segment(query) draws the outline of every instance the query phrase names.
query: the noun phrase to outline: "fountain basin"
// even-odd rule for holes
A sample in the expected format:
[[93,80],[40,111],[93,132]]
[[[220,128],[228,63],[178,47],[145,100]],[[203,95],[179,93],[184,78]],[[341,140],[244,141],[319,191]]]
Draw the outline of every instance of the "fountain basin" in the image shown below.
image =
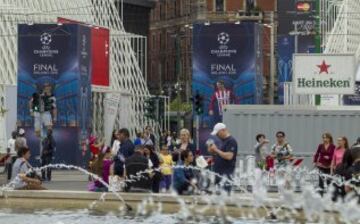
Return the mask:
[[[235,197],[218,196],[222,203],[217,203],[213,201],[209,202],[208,199],[216,200],[215,196],[210,197],[202,195],[190,196],[177,196],[169,194],[131,193],[120,193],[121,197],[134,209],[126,214],[135,215],[140,210],[138,206],[142,206],[143,215],[150,215],[157,211],[161,210],[161,213],[168,214],[174,214],[179,212],[182,208],[181,203],[188,209],[189,215],[194,217],[199,216],[229,216],[238,219],[248,218],[255,219],[263,219],[268,216],[272,208],[281,208],[277,214],[278,220],[296,220],[300,222],[306,222],[306,218],[302,209],[295,209],[291,211],[283,206],[283,201],[279,198],[278,194],[270,193],[263,203],[264,206],[256,207],[254,199],[252,195],[242,194]],[[13,208],[27,210],[31,209],[42,210],[46,209],[63,210],[90,209],[105,214],[109,212],[120,213],[119,207],[123,205],[116,196],[111,193],[104,194],[99,192],[73,191],[63,191],[55,190],[33,191],[5,190],[0,193],[0,209],[9,208]],[[332,218],[339,219],[338,214],[330,211],[328,211]],[[99,200],[102,195],[104,200]],[[301,197],[301,195],[296,196]]]

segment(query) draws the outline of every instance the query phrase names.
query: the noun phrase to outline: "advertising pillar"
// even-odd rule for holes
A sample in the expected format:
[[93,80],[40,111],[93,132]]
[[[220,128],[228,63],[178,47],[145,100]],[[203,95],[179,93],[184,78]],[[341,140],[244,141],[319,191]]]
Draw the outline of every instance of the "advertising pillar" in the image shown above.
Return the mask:
[[[68,24],[64,25],[50,24],[36,24],[32,25],[18,24],[18,85],[17,118],[18,126],[24,128],[26,132],[26,136],[33,158],[39,157],[41,149],[41,140],[46,136],[49,129],[53,130],[53,136],[56,143],[56,148],[54,154],[55,162],[79,165],[83,164],[85,158],[80,148],[88,138],[91,126],[91,89],[90,80],[91,68],[90,29],[84,26]],[[33,164],[37,161],[33,159]]]

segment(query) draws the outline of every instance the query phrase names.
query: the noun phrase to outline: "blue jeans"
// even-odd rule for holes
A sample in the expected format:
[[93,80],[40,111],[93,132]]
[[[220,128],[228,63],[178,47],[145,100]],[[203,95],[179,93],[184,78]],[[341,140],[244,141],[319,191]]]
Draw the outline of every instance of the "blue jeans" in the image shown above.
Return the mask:
[[219,186],[229,194],[230,194],[230,193],[232,189],[232,185],[230,181],[232,181],[231,175],[227,174],[222,174],[222,177],[216,176],[215,180],[215,184]]
[[164,189],[169,190],[171,185],[172,179],[172,175],[163,175],[162,179],[160,183],[160,189]]

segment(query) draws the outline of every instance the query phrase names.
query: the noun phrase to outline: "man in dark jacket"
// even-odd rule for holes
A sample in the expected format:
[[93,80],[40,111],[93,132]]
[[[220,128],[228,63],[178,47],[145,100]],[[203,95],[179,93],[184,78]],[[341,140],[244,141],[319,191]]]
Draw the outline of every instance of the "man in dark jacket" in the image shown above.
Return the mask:
[[148,172],[145,171],[149,169],[149,164],[148,157],[147,159],[144,155],[143,149],[144,150],[143,146],[139,145],[135,147],[135,152],[133,155],[126,159],[125,164],[126,176],[127,180],[126,184],[125,191],[129,192],[130,191],[147,191],[151,192],[152,184],[150,176]]
[[125,128],[119,130],[118,135],[119,135],[120,147],[114,159],[114,171],[115,175],[117,175],[121,177],[124,175],[124,164],[126,159],[133,155],[135,146],[134,146],[133,142],[129,139],[130,137],[129,130]]
[[350,192],[354,194],[354,196],[358,198],[358,203],[360,203],[360,146],[359,144],[352,147],[351,152],[352,162],[352,166],[347,170],[348,176],[344,179],[346,179],[345,190],[347,193],[351,193]]
[[[53,137],[51,129],[48,129],[47,134],[47,136],[43,139],[42,143],[42,147],[43,147],[41,156],[42,166],[45,166],[51,164],[54,152],[56,147],[56,143]],[[42,179],[50,181],[51,179],[51,168],[47,168],[42,170]]]

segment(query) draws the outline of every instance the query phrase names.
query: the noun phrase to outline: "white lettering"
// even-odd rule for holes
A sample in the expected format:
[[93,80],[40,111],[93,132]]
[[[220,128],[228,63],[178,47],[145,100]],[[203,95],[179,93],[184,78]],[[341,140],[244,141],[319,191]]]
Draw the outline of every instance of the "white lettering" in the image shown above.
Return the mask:
[[211,64],[211,74],[214,75],[236,75],[237,72],[235,67],[234,64]]
[[33,67],[33,74],[42,75],[47,75],[49,74],[54,75],[58,74],[58,70],[56,66],[56,64],[34,64]]

